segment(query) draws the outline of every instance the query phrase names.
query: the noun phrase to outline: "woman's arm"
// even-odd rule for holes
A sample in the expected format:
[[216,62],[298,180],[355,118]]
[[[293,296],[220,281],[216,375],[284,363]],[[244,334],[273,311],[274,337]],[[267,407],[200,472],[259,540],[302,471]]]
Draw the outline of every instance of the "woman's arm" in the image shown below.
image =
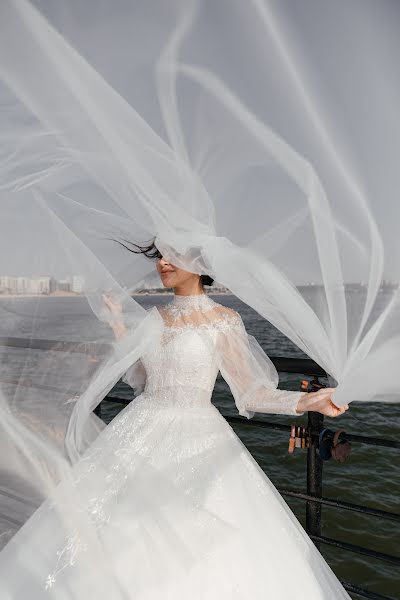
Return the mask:
[[299,416],[310,410],[318,412],[333,417],[338,416],[347,410],[348,406],[336,407],[331,400],[335,388],[328,388],[310,393],[281,390],[277,389],[279,378],[275,367],[254,337],[248,334],[240,316],[236,311],[230,311],[230,318],[226,319],[227,324],[218,335],[217,342],[217,348],[219,355],[219,366],[222,375],[230,387],[240,414],[250,419],[256,412],[264,413],[293,415]]
[[[124,323],[122,315],[122,306],[120,302],[103,293],[104,304],[110,312],[110,317],[108,322],[114,334],[116,341],[120,341],[127,336],[128,331]],[[121,377],[122,381],[134,389],[135,395],[139,395],[144,389],[146,382],[146,371],[140,359],[133,363],[129,368]]]

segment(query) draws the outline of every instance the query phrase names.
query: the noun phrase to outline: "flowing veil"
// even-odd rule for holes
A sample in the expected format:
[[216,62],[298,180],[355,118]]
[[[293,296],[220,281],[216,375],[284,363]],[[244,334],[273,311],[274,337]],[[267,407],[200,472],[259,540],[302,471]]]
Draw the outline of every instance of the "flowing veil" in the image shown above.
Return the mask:
[[[99,586],[117,598],[119,592],[107,578],[106,561],[91,522],[84,515],[72,481],[71,471],[105,425],[92,411],[123,374],[159,336],[163,326],[157,310],[147,311],[130,295],[153,277],[154,263],[126,252],[114,239],[142,242],[155,237],[157,247],[175,264],[198,274],[208,274],[271,322],[331,375],[338,406],[353,402],[399,402],[400,324],[399,157],[400,147],[399,3],[392,0],[353,0],[349,2],[269,0],[176,0],[126,1],[4,0],[0,7],[0,154],[1,236],[0,547],[18,541],[16,533],[46,498],[53,497],[60,527],[79,526],[92,550],[85,559],[99,570]],[[110,292],[121,301],[128,334],[120,343],[113,340],[101,294]],[[54,279],[62,280],[73,277],[74,298],[50,296]],[[29,277],[35,279],[37,293],[30,297]]]

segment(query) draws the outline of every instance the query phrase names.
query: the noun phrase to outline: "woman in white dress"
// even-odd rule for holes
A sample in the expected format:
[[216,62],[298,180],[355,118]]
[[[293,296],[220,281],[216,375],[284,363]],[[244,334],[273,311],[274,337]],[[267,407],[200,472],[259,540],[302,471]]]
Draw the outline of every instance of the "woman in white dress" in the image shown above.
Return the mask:
[[[212,300],[203,290],[204,276],[184,271],[161,256],[156,263],[163,285],[176,291],[172,301],[158,309],[163,325],[160,338],[126,372],[123,378],[139,394],[99,435],[73,467],[73,478],[62,480],[51,497],[43,503],[4,548],[0,556],[0,595],[2,600],[81,599],[200,599],[204,600],[261,599],[288,600],[293,597],[310,600],[350,599],[349,596],[281,496],[210,400],[219,369],[230,386],[240,414],[250,418],[256,411],[297,416],[311,409],[333,417],[343,414],[348,406],[337,408],[332,402],[333,388],[309,394],[278,390],[276,370],[254,338],[247,334],[239,313]],[[110,321],[121,349],[126,332],[118,303],[109,296],[103,298],[112,316]]]
[[[397,187],[397,125],[398,68],[395,62],[399,40],[392,11],[365,7],[360,28],[359,3],[333,9],[333,3],[208,2],[205,18],[194,10],[199,2],[178,2],[175,14],[163,2],[115,2],[96,18],[97,1],[82,10],[82,2],[45,3],[49,21],[27,0],[1,2],[0,60],[2,133],[1,188],[5,191],[2,239],[9,257],[19,257],[25,274],[28,257],[34,273],[65,272],[65,263],[87,278],[85,293],[93,312],[102,321],[100,292],[110,288],[123,297],[120,280],[134,289],[146,274],[137,268],[126,280],[117,252],[111,256],[102,232],[153,233],[189,261],[180,267],[210,273],[276,326],[339,381],[334,407],[331,389],[314,394],[278,391],[276,371],[254,338],[248,336],[238,315],[205,296],[196,273],[184,272],[162,258],[158,266],[164,283],[175,290],[173,302],[152,314],[161,335],[141,350],[144,310],[125,292],[126,337],[118,306],[108,300],[121,359],[99,353],[90,366],[83,355],[86,342],[105,342],[100,326],[84,320],[69,354],[62,330],[40,357],[33,344],[19,351],[20,375],[11,378],[7,350],[3,367],[5,395],[0,422],[17,449],[17,477],[22,470],[22,500],[32,500],[29,486],[39,471],[38,494],[23,516],[40,502],[53,472],[64,466],[69,474],[9,541],[0,555],[0,599],[19,599],[234,598],[349,598],[278,493],[209,400],[219,369],[230,386],[240,414],[249,418],[255,411],[299,415],[310,409],[338,417],[346,408],[345,402],[398,397],[398,289],[368,323],[384,276],[398,271],[391,258],[398,255],[397,208],[392,192]],[[125,376],[139,396],[106,427],[91,416],[100,433],[86,451],[85,425],[93,407],[132,362]],[[18,298],[8,301],[4,337],[48,339],[41,314],[27,323]],[[312,299],[295,288],[298,280],[320,282]],[[76,460],[70,473],[65,461],[63,427],[53,432],[52,423],[67,423],[67,457]],[[375,94],[382,73],[390,74],[390,94]],[[10,453],[2,450],[3,465],[15,475]],[[345,282],[357,281],[366,292],[354,295]],[[22,524],[11,505],[10,531]],[[5,486],[5,502],[15,504],[14,488]],[[23,419],[11,419],[9,407],[20,407]],[[68,402],[71,390],[79,396],[75,411]],[[382,226],[382,214],[393,227]]]
[[[202,283],[213,283],[208,276],[200,276],[178,268],[161,255],[153,244],[143,249],[146,255],[157,258],[157,269],[164,286],[175,290],[174,300],[159,308],[165,327],[160,346],[144,356],[128,370],[123,379],[141,394],[114,420],[105,436],[110,440],[119,437],[132,463],[144,455],[151,462],[150,479],[144,476],[143,485],[152,501],[144,519],[152,532],[156,495],[167,496],[171,484],[192,507],[203,507],[200,514],[192,514],[192,508],[167,503],[172,523],[178,526],[179,540],[163,527],[149,538],[147,528],[132,508],[130,529],[147,533],[145,539],[132,534],[120,565],[116,564],[127,591],[135,589],[132,598],[260,598],[288,599],[295,593],[298,598],[350,598],[275,488],[210,401],[218,370],[230,386],[240,414],[249,418],[256,412],[299,416],[310,409],[332,417],[342,415],[349,407],[336,407],[331,400],[334,387],[307,394],[276,389],[277,377],[274,367],[254,338],[246,333],[241,317],[237,312],[214,301],[205,294]],[[120,306],[106,296],[105,301],[113,315],[112,327],[118,340],[126,334],[120,315]],[[187,553],[187,566],[182,558]],[[126,449],[128,439],[133,445]]]

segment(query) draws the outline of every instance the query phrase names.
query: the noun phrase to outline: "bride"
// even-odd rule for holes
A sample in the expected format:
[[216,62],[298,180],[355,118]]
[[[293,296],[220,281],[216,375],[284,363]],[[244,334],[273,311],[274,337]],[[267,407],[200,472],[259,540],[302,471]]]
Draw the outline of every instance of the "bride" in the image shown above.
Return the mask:
[[[398,280],[398,238],[392,190],[397,188],[397,102],[400,88],[395,61],[398,38],[393,10],[363,7],[362,25],[358,3],[335,8],[328,2],[313,3],[239,2],[151,2],[82,3],[78,1],[48,3],[10,0],[0,3],[0,51],[2,232],[4,273],[14,266],[21,273],[77,273],[77,293],[82,290],[97,320],[69,313],[69,304],[46,302],[7,297],[2,308],[3,341],[13,340],[3,353],[0,404],[2,474],[0,512],[7,542],[0,556],[0,599],[69,599],[240,598],[350,598],[281,497],[210,401],[218,371],[227,380],[240,414],[249,419],[256,411],[299,416],[310,410],[335,417],[347,410],[349,401],[398,401],[399,327],[399,288],[378,299],[385,276]],[[202,287],[209,282],[200,273],[208,273],[259,312],[323,367],[340,385],[312,394],[279,390],[276,370],[237,313],[211,300]],[[165,286],[176,291],[171,303],[147,312],[120,285],[134,289],[149,273],[124,261],[120,253],[109,253],[107,235],[128,232],[136,239],[157,233],[156,245],[142,252],[158,259],[157,269]],[[137,396],[107,427],[91,411],[123,374]],[[383,73],[390,75],[390,93],[375,94]],[[316,296],[298,290],[297,281],[316,282]],[[103,320],[110,323],[117,339],[113,348],[111,330],[104,336]],[[113,290],[114,297],[100,297],[104,289]],[[369,24],[378,24],[371,39]],[[26,277],[17,279],[25,291]]]
[[[228,382],[240,414],[249,418],[256,412],[300,416],[310,409],[335,418],[349,409],[332,403],[333,387],[313,393],[277,390],[277,371],[253,336],[247,334],[239,313],[212,300],[204,291],[203,284],[212,284],[211,278],[178,268],[152,244],[146,247],[136,246],[136,251],[157,259],[157,270],[164,286],[175,290],[171,302],[156,309],[163,323],[158,337],[123,375],[123,379],[136,390],[136,397],[103,429],[72,468],[72,477],[65,477],[3,549],[0,558],[1,573],[0,590],[2,600],[85,599],[92,597],[101,600],[200,599],[204,600],[261,599],[288,600],[292,598],[319,600],[350,598],[281,496],[210,400],[218,371]],[[108,294],[103,298],[118,345],[123,344],[127,331],[119,303]]]
[[[289,599],[295,591],[297,597],[315,599],[350,598],[275,488],[210,401],[218,370],[230,386],[240,414],[249,418],[256,412],[283,414],[300,416],[310,409],[334,418],[344,413],[349,406],[336,407],[332,400],[334,387],[310,393],[276,390],[277,379],[274,367],[254,338],[246,333],[241,317],[237,312],[214,301],[204,292],[203,284],[212,285],[212,279],[205,275],[198,275],[179,268],[160,253],[154,243],[147,246],[132,245],[126,249],[157,259],[157,270],[163,285],[174,290],[174,297],[167,305],[158,308],[163,320],[164,328],[160,343],[133,365],[122,378],[140,394],[118,415],[103,434],[106,441],[99,450],[103,457],[110,445],[123,447],[122,461],[135,471],[150,505],[140,514],[127,493],[124,501],[129,507],[124,515],[124,551],[115,566],[128,598],[261,598]],[[170,484],[182,497],[166,503],[175,531],[158,526],[157,498],[167,496]],[[121,316],[121,305],[104,295],[105,303],[112,315],[110,323],[117,339],[122,339],[127,332]],[[112,513],[114,523],[122,521],[122,512],[120,508]],[[206,510],[199,514],[194,508],[201,506]],[[182,500],[191,504],[191,508],[181,505]],[[147,468],[141,473],[144,456]]]

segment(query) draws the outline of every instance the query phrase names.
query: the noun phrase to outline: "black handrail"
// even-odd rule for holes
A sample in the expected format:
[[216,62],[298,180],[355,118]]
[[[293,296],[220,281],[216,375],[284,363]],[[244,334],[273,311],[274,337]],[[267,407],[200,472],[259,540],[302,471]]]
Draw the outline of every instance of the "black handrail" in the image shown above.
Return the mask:
[[399,598],[395,598],[392,596],[383,595],[375,592],[372,592],[348,582],[341,581],[342,585],[348,592],[352,592],[369,600],[399,600]]
[[321,497],[317,498],[302,492],[280,488],[279,490],[281,494],[305,500],[311,500],[314,502],[318,502],[321,504],[344,509],[374,516],[380,518],[391,520],[400,523],[400,514],[373,508],[344,501],[331,498]]
[[[284,423],[272,422],[253,418],[249,419],[240,416],[238,417],[228,415],[221,413],[224,418],[230,423],[244,426],[264,428],[290,432],[291,426]],[[400,449],[400,441],[372,436],[364,436],[346,433],[339,435],[339,440],[342,436],[351,441],[353,441],[367,445],[381,446],[387,448]],[[132,400],[110,395],[108,395],[103,399],[107,401],[125,405],[129,405]],[[310,433],[312,437],[318,438],[319,434],[311,429]]]
[[313,541],[317,541],[323,543],[334,546],[366,556],[378,559],[395,565],[400,566],[400,557],[395,556],[380,552],[353,544],[332,538],[329,538],[321,535],[317,536],[318,535],[309,534]]
[[75,352],[97,356],[101,353],[105,353],[108,350],[112,349],[112,344],[104,342],[94,342],[68,341],[45,339],[21,338],[0,336],[0,346],[7,347],[39,350],[61,352]]
[[[238,424],[246,426],[255,426],[261,428],[267,428],[285,431],[290,431],[292,426],[285,424],[266,421],[252,418],[253,419],[247,419],[243,417],[239,417],[226,415],[223,415],[227,421],[233,424]],[[346,432],[343,436],[350,441],[353,441],[367,445],[381,446],[389,448],[400,449],[400,441],[372,436],[363,436]],[[310,431],[311,437],[319,438],[319,433],[312,429]],[[117,401],[123,403],[128,403],[131,401],[126,401],[122,399],[118,399]],[[112,400],[113,397],[107,397],[107,400]],[[343,435],[339,435],[339,439]]]

